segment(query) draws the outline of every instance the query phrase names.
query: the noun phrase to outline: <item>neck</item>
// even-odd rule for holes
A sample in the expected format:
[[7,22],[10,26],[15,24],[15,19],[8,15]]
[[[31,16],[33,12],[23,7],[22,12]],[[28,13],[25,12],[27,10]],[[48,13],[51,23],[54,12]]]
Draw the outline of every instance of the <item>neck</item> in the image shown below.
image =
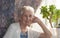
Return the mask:
[[21,32],[25,33],[26,31],[27,33],[27,26],[22,23],[20,23],[20,26]]

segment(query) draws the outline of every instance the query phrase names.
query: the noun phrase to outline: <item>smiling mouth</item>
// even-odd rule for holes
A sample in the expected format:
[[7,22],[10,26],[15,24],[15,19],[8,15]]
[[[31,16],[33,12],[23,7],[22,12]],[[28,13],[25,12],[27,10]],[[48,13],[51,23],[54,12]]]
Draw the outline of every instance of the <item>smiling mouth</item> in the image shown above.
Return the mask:
[[28,24],[29,22],[24,21],[26,22],[23,23]]
[[28,24],[29,24],[29,22],[25,22]]

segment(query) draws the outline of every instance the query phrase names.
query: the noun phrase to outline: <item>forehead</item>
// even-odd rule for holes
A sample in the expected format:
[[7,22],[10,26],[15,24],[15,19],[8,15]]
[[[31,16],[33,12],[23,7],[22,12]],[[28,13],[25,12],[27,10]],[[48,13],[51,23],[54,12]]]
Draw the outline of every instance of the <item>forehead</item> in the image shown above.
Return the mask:
[[31,10],[25,10],[23,14],[30,14],[34,15],[34,12]]

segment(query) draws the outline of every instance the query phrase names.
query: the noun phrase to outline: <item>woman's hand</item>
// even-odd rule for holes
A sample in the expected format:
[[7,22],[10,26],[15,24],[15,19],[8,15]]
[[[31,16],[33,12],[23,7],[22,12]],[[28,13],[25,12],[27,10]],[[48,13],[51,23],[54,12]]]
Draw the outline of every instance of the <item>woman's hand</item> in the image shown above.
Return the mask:
[[40,19],[37,17],[35,15],[32,21],[32,23],[38,23]]

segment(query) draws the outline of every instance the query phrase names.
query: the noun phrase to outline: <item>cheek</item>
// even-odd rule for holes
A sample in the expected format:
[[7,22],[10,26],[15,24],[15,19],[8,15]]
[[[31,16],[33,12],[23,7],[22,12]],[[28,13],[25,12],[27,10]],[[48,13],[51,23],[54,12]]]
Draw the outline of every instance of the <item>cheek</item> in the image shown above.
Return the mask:
[[32,21],[32,17],[30,20]]
[[23,17],[22,20],[25,21],[26,21],[26,17]]

